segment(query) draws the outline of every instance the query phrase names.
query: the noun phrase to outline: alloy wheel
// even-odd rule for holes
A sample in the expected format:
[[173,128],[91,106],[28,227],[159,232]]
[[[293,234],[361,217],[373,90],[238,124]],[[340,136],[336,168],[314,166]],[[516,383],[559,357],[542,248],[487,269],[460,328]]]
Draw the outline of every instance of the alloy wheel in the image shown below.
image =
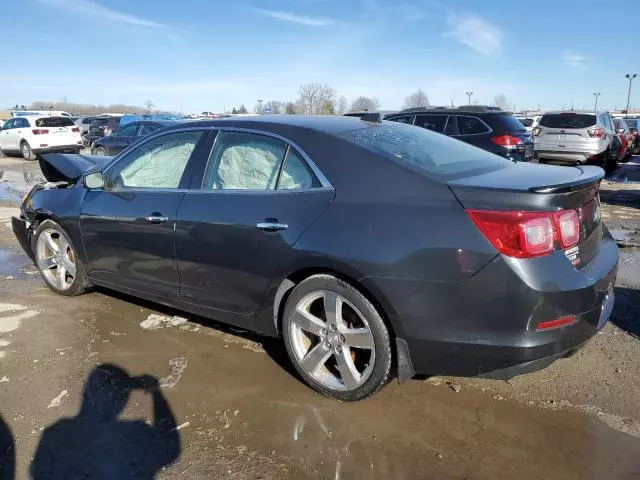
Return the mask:
[[52,228],[41,231],[37,241],[36,254],[37,264],[42,274],[50,284],[54,286],[61,291],[69,289],[73,284],[76,274],[76,260],[75,253],[65,236],[59,230]]
[[290,331],[293,349],[296,359],[305,372],[327,388],[345,391],[353,390],[365,383],[371,374],[375,363],[375,349],[374,338],[366,319],[358,309],[343,296],[329,290],[320,290],[309,293],[299,300],[294,309],[290,323]]

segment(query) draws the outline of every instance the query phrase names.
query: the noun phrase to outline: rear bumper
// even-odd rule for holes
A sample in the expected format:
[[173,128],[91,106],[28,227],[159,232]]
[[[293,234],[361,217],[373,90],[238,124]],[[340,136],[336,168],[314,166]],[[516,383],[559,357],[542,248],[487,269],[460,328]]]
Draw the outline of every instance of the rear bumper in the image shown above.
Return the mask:
[[538,159],[544,159],[562,161],[569,163],[586,163],[587,161],[604,153],[597,150],[579,151],[561,150],[563,151],[553,150],[536,149],[535,154]]
[[39,148],[33,147],[32,150],[33,152],[38,154],[49,153],[53,153],[75,151],[83,148],[82,142],[78,144],[72,144],[52,146],[45,147]]
[[31,260],[35,262],[35,256],[31,244],[31,233],[29,228],[25,219],[16,217],[12,217],[12,228],[15,235],[18,241],[25,252],[31,259]]
[[[604,238],[599,253],[588,266],[580,270],[574,268],[561,251],[544,258],[521,260],[498,256],[472,278],[456,282],[441,282],[367,277],[361,280],[364,286],[382,292],[386,297],[385,311],[392,322],[396,335],[406,341],[413,370],[419,374],[467,376],[508,377],[545,367],[557,359],[572,353],[586,343],[606,322],[611,312],[613,299],[611,294],[618,268],[618,249],[613,239]],[[577,321],[570,325],[550,330],[535,331],[540,322],[555,319],[567,315],[576,315]]]

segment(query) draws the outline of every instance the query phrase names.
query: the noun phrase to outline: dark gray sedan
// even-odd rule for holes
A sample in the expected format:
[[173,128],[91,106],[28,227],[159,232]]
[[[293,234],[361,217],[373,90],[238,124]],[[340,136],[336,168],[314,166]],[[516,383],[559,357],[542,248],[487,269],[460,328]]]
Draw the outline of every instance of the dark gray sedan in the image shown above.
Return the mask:
[[155,121],[135,121],[127,124],[121,127],[113,134],[96,139],[91,148],[92,155],[105,156],[111,156],[116,155],[133,143],[141,138],[151,134],[160,129],[175,124],[175,121],[170,121],[159,120]]
[[177,124],[152,133],[114,158],[56,154],[45,156],[41,164],[49,183],[34,187],[22,204],[20,217],[12,220],[17,238],[38,267],[46,284],[61,295],[76,295],[97,284],[281,339],[295,368],[313,389],[339,400],[360,400],[377,392],[393,374],[404,380],[416,374],[482,375],[507,377],[539,368],[575,351],[595,334],[610,317],[618,260],[618,247],[601,220],[598,190],[604,172],[599,167],[562,167],[512,162],[470,145],[415,126],[349,117],[272,115]]

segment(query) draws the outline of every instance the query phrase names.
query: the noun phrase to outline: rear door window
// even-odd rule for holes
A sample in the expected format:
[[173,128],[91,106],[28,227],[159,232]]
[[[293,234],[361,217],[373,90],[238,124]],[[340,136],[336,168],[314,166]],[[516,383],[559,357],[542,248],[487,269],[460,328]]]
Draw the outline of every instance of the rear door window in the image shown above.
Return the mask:
[[447,115],[416,115],[414,125],[422,127],[422,128],[440,133],[444,133],[444,129],[447,119]]
[[390,119],[389,120],[394,122],[408,124],[412,124],[413,116],[403,116],[399,117],[395,117]]
[[459,130],[458,126],[457,117],[452,115],[448,117],[447,123],[445,129],[445,134],[451,136],[458,136],[459,134]]
[[319,187],[320,185],[314,174],[310,170],[305,161],[295,152],[293,148],[290,148],[287,153],[284,166],[281,171],[277,186],[278,190],[306,189]]
[[159,126],[152,124],[145,123],[144,125],[143,123],[138,134],[140,136],[145,136],[150,134],[154,132],[159,129]]
[[563,113],[558,114],[546,114],[542,116],[539,123],[541,126],[549,128],[572,129],[582,129],[590,127],[596,124],[596,116],[589,114]]
[[533,124],[533,119],[523,118],[525,119],[518,119],[521,124],[525,127],[531,127]]
[[50,117],[46,118],[42,118],[35,121],[35,127],[64,127],[75,126],[74,122],[70,118],[62,117]]
[[468,116],[458,116],[458,127],[460,135],[474,135],[486,133],[490,133],[490,129],[483,121],[476,117]]
[[443,135],[437,135],[425,129],[419,129],[406,125],[389,123],[378,126],[349,131],[342,134],[346,138],[369,150],[382,155],[391,161],[405,165],[410,168],[444,180],[465,177],[512,166],[512,162],[466,143]]

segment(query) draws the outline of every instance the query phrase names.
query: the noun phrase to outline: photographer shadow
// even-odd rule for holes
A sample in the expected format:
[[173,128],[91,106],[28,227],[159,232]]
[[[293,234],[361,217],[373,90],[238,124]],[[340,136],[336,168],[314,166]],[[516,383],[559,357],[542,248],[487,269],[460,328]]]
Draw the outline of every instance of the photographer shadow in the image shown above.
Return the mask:
[[[31,466],[31,479],[153,479],[158,471],[175,461],[180,453],[180,440],[174,416],[159,387],[158,380],[152,376],[133,377],[116,365],[105,364],[95,368],[87,378],[81,407],[77,416],[59,421],[44,431]],[[142,420],[125,420],[118,417],[126,406],[131,392],[136,389],[144,390],[151,395],[153,404],[153,421],[149,423]]]

